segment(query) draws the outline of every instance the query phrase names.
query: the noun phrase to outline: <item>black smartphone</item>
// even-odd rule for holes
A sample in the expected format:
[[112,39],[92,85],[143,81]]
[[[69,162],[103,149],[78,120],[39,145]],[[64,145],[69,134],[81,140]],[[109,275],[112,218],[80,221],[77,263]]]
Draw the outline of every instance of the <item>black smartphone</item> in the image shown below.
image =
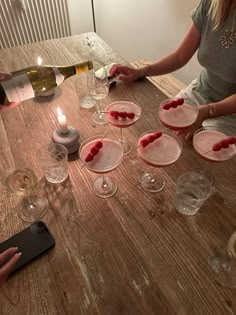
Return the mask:
[[0,253],[11,247],[18,247],[18,252],[21,252],[22,254],[20,258],[16,264],[14,270],[11,272],[13,273],[21,268],[25,265],[32,261],[36,258],[55,245],[55,240],[53,236],[45,223],[41,221],[37,221],[30,226],[18,233],[13,236],[0,244]]

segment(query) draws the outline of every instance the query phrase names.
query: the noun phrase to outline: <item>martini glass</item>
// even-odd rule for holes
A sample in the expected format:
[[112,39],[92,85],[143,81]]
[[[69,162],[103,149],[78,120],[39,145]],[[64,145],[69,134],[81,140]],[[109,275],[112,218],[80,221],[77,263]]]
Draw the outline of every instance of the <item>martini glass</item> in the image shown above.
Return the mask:
[[9,192],[19,196],[23,196],[23,199],[19,209],[19,215],[21,219],[28,222],[32,222],[40,220],[46,213],[48,209],[48,202],[46,198],[41,197],[37,195],[36,186],[37,188],[37,178],[35,173],[32,169],[26,168],[19,168],[10,173],[6,178],[5,183],[6,188]]
[[133,145],[123,138],[123,129],[128,127],[132,125],[137,122],[141,115],[142,110],[139,104],[138,103],[131,100],[125,99],[121,99],[116,101],[109,104],[105,109],[106,118],[108,122],[109,123],[114,126],[120,128],[120,142],[122,143],[124,150],[124,155],[128,154],[132,149]]
[[[138,140],[137,153],[141,160],[151,167],[151,170],[146,172],[141,176],[140,181],[142,188],[147,191],[153,192],[157,192],[161,191],[164,187],[165,183],[162,177],[158,176],[155,171],[156,168],[165,167],[170,165],[177,161],[182,151],[182,143],[178,137],[174,133],[167,130],[162,132],[155,130],[149,130],[142,134]],[[154,136],[159,133],[158,138]]]
[[[173,98],[175,99],[168,99],[164,101],[160,104],[159,111],[159,118],[162,124],[166,127],[173,130],[183,130],[190,127],[190,126],[194,124],[197,119],[198,115],[198,107],[196,106],[192,106],[185,103],[183,99],[177,98]],[[179,100],[183,100],[179,103],[178,105]]]
[[93,184],[93,191],[98,197],[105,198],[113,196],[117,190],[117,185],[114,179],[106,174],[109,173],[113,170],[118,167],[122,160],[123,156],[123,148],[122,144],[118,141],[109,136],[96,135],[88,138],[81,144],[80,149],[80,158],[88,170],[94,173],[103,175],[95,180]]

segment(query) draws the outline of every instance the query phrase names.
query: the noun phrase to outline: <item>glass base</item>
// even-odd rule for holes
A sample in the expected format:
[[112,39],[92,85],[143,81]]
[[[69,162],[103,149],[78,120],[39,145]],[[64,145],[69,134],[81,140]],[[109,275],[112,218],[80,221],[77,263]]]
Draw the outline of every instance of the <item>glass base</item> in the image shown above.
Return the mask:
[[133,147],[133,145],[131,143],[127,142],[124,140],[123,141],[119,140],[122,144],[124,152],[123,155],[126,155],[132,151]]
[[86,96],[82,99],[80,101],[80,105],[82,108],[89,109],[94,107],[96,103],[96,100],[92,98],[92,97],[88,95],[89,96]]
[[143,189],[150,192],[159,192],[164,189],[165,184],[164,180],[162,177],[158,177],[154,174],[150,172],[146,172],[141,176],[140,181],[140,183]]
[[28,198],[25,197],[23,200],[21,207],[18,214],[21,219],[27,222],[34,222],[39,220],[43,217],[44,217],[47,212],[48,208],[48,202],[46,198],[39,197],[35,196],[30,196],[31,203],[30,204]]
[[104,113],[97,111],[92,115],[92,118],[93,122],[99,125],[104,125],[108,123],[107,121]]
[[213,270],[215,273],[215,281],[224,287],[231,288],[236,288],[236,259],[234,258],[229,256],[226,252],[222,251],[216,251],[213,255],[209,257],[208,262],[210,266]]
[[107,198],[112,196],[116,193],[117,189],[117,185],[113,179],[110,177],[106,176],[104,177],[100,177],[94,181],[93,188],[93,190],[96,195],[97,196],[103,198]]

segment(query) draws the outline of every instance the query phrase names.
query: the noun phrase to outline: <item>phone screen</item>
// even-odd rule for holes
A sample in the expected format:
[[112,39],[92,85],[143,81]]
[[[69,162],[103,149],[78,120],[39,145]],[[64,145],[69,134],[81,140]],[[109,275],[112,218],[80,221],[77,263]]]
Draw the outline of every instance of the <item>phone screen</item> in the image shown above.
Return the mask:
[[16,271],[36,258],[42,254],[50,248],[55,245],[55,240],[53,236],[46,225],[46,224],[40,221],[34,223],[30,226],[18,233],[13,236],[7,240],[0,244],[0,253],[7,249],[11,247],[18,247],[18,252],[21,252],[22,254],[15,267],[12,273]]

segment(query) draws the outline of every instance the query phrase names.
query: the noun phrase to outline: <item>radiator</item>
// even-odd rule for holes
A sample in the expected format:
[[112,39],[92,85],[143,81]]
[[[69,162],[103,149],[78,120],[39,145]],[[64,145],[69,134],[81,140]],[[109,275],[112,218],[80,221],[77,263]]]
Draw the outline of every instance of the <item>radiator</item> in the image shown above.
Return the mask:
[[67,0],[0,0],[0,48],[6,48],[39,41],[54,38],[69,36],[71,33],[67,3]]

